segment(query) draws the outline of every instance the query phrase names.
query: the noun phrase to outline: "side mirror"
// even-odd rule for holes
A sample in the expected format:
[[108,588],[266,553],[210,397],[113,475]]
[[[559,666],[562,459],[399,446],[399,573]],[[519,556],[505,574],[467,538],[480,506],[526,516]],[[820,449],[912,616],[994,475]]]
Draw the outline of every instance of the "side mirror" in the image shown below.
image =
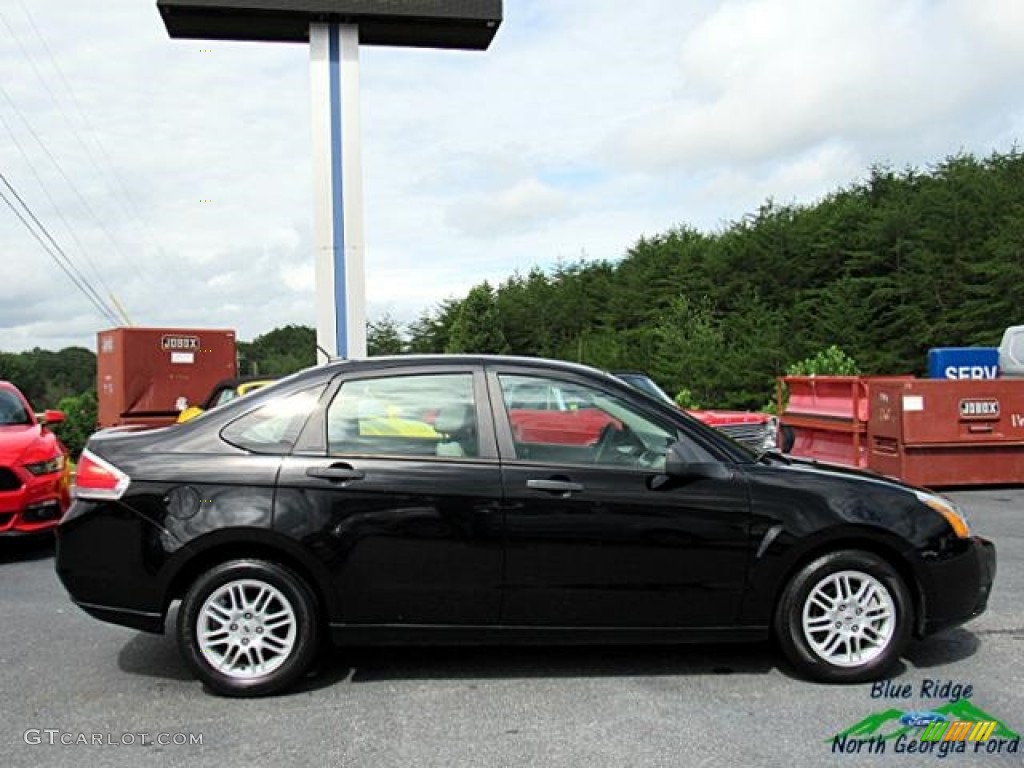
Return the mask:
[[795,443],[796,436],[794,428],[789,425],[780,425],[781,441],[781,449],[783,453],[787,454],[791,453]]
[[665,474],[671,477],[689,478],[729,479],[732,473],[727,465],[716,461],[709,461],[709,456],[697,451],[688,441],[677,441],[668,448],[666,455]]
[[59,424],[65,421],[65,416],[64,412],[58,410],[48,409],[41,414],[35,414],[38,421],[45,425]]

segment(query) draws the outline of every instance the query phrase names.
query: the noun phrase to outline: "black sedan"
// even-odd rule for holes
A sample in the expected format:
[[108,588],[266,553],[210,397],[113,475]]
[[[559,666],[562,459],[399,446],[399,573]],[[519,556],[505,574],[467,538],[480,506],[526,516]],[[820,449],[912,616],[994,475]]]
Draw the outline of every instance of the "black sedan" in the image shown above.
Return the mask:
[[437,356],[340,362],[305,371],[171,429],[100,433],[91,439],[78,466],[75,502],[58,529],[57,572],[76,603],[99,619],[161,633],[171,604],[180,599],[176,635],[191,669],[216,693],[251,696],[283,689],[308,669],[320,643],[659,642],[759,640],[773,636],[799,673],[829,683],[864,681],[885,675],[913,638],[963,622],[985,610],[995,571],[994,546],[970,533],[962,515],[949,500],[883,478],[751,452],[670,406],[651,399],[613,377],[585,367],[536,359]]

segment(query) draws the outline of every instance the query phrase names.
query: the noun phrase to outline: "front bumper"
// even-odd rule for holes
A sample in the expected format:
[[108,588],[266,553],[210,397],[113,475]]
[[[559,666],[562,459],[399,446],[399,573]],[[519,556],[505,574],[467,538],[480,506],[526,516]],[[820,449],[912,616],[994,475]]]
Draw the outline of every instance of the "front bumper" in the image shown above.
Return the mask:
[[996,553],[994,543],[978,536],[964,540],[959,551],[952,555],[930,563],[928,568],[931,584],[925,595],[925,618],[923,630],[924,635],[962,624],[983,613],[986,609],[996,573]]
[[13,536],[40,533],[51,530],[59,523],[68,506],[68,485],[66,473],[62,472],[39,476],[35,476],[20,470],[16,472],[22,483],[21,487],[11,490],[0,491],[0,536]]

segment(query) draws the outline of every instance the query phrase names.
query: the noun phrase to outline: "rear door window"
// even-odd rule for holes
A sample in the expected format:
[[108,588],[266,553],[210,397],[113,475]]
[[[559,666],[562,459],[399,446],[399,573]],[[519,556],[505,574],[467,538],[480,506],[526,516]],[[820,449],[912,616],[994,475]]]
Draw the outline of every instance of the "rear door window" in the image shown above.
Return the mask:
[[328,410],[328,450],[333,456],[344,454],[435,457],[476,457],[480,455],[479,434],[472,373],[417,374],[354,380],[343,383]]

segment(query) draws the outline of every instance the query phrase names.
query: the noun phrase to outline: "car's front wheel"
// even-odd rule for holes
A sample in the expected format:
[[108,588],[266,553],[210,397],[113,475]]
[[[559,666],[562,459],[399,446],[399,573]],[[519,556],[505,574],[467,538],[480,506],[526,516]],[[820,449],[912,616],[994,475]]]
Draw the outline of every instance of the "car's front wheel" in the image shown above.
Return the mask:
[[308,669],[316,654],[318,635],[316,602],[305,582],[290,570],[274,562],[244,559],[226,562],[207,571],[197,578],[184,596],[178,615],[177,632],[180,649],[191,670],[213,691],[229,696],[256,696],[278,691],[290,685]]
[[910,641],[913,621],[912,601],[904,581],[888,562],[873,553],[853,549],[825,554],[801,568],[788,584],[778,604],[775,619],[776,637],[783,651],[799,672],[822,682],[862,682],[879,678],[896,663]]

